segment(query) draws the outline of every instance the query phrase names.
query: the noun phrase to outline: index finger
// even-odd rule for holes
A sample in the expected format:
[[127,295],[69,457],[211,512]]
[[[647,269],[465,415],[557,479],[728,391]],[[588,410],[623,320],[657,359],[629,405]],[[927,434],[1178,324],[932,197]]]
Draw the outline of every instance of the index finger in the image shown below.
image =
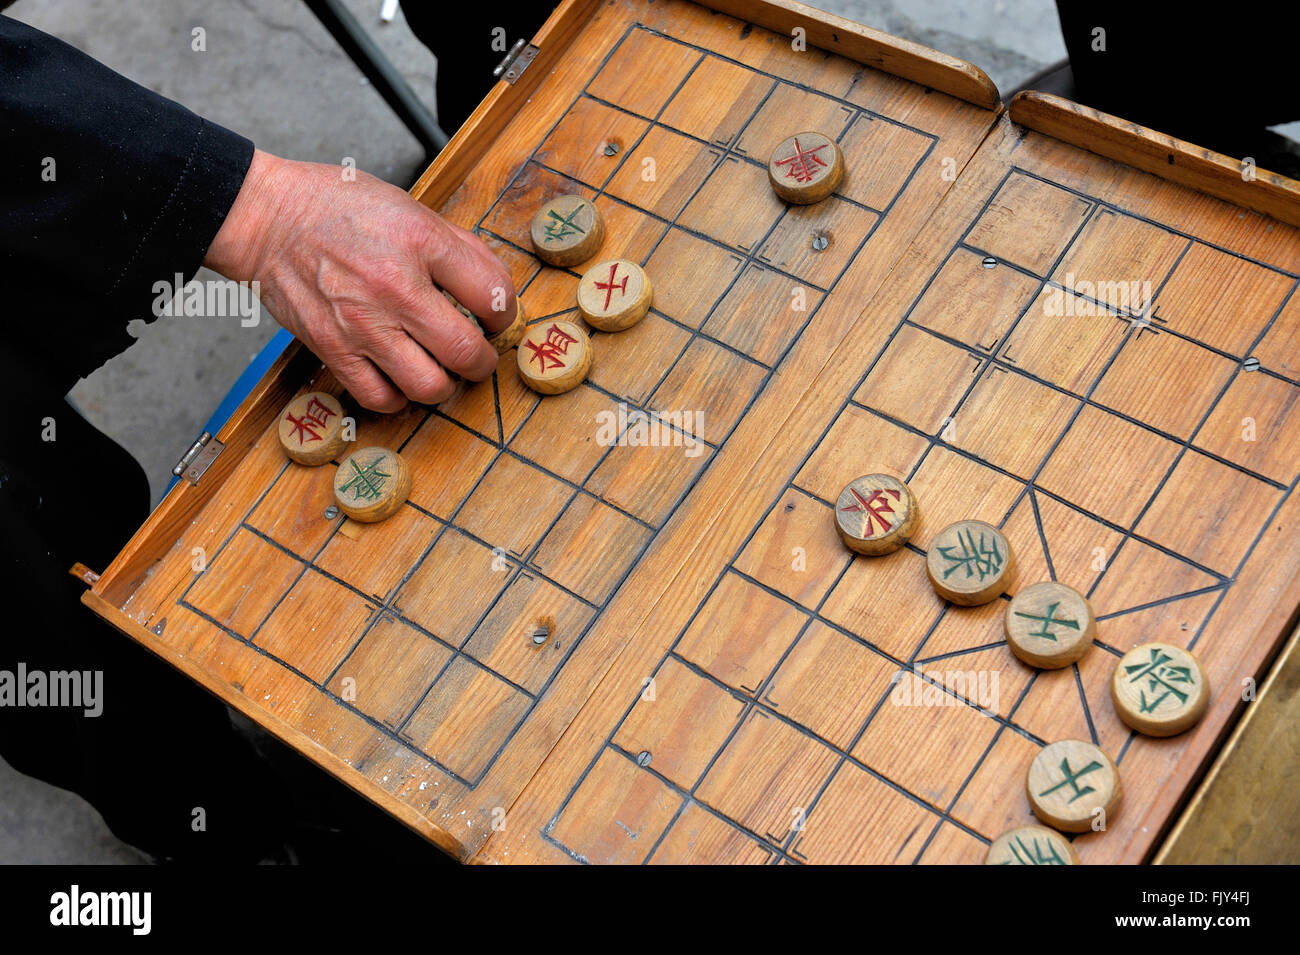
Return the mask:
[[510,272],[480,239],[469,232],[439,218],[422,250],[424,264],[436,285],[448,292],[477,318],[490,335],[510,327],[516,315],[516,297]]

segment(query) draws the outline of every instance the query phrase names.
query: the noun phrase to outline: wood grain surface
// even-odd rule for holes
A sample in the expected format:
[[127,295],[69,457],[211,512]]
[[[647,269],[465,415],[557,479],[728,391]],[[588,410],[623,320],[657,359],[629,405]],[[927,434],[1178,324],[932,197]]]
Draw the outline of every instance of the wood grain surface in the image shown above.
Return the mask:
[[[571,191],[599,202],[607,229],[600,256],[639,262],[656,281],[651,314],[626,332],[592,335],[598,359],[584,385],[545,399],[524,386],[508,351],[491,382],[463,386],[449,402],[385,417],[358,414],[357,443],[400,450],[413,474],[409,504],[382,524],[352,526],[327,516],[334,465],[308,469],[284,461],[271,423],[294,392],[342,390],[302,349],[287,355],[223,433],[239,437],[200,485],[173,492],[86,598],[106,618],[449,852],[476,862],[981,862],[998,834],[1035,821],[1023,791],[1027,766],[1047,742],[1090,739],[1119,765],[1125,803],[1107,828],[1072,840],[1082,862],[1146,860],[1209,760],[1241,700],[1225,691],[1194,730],[1169,740],[1137,738],[1112,713],[1107,692],[1115,659],[1151,639],[1192,647],[1218,688],[1260,678],[1300,604],[1294,342],[1300,335],[1300,235],[1270,218],[1009,122],[969,69],[824,17],[808,30],[809,51],[791,49],[789,17],[822,17],[790,3],[755,4],[758,27],[680,0],[565,3],[539,35],[540,57],[514,87],[499,86],[412,191],[484,238],[511,269],[532,321],[577,320],[577,271],[542,266],[530,251],[529,222],[545,199]],[[1013,657],[1001,636],[1005,598],[974,609],[945,606],[925,580],[925,553],[938,529],[961,518],[997,525],[1016,549],[1016,587],[1055,578],[1086,594],[1098,617],[1098,644],[1074,666],[1040,673]],[[832,502],[849,480],[876,471],[899,475],[916,494],[924,519],[906,547],[884,558],[855,557],[836,536]],[[813,207],[788,207],[771,194],[764,166],[792,120],[835,133],[848,170],[836,194]],[[815,49],[816,38],[900,75]]]

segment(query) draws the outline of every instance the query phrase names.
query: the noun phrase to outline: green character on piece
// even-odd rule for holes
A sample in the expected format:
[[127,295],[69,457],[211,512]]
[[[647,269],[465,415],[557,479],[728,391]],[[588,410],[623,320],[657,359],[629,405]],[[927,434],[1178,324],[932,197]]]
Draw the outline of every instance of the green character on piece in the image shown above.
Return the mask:
[[[1176,706],[1188,702],[1191,687],[1196,683],[1191,667],[1174,665],[1172,656],[1158,648],[1151,648],[1149,661],[1124,667],[1130,683],[1135,683],[1145,679],[1148,685],[1140,691],[1140,713],[1152,713],[1171,697]],[[1149,698],[1148,691],[1153,695]]]
[[1005,859],[998,865],[1067,865],[1066,861],[1060,856],[1055,845],[1049,840],[1036,837],[1032,838],[1032,847],[1026,844],[1023,836],[1018,835],[1008,846],[1012,858]]
[[545,232],[547,242],[562,240],[570,235],[587,233],[573,221],[580,212],[585,208],[585,204],[580,204],[567,216],[562,216],[552,209],[547,209],[547,214],[553,221],[547,224]]
[[985,534],[981,532],[977,543],[972,532],[968,529],[958,533],[959,545],[939,546],[939,551],[943,558],[952,562],[944,571],[943,576],[945,580],[957,570],[964,569],[966,580],[977,576],[980,581],[999,572],[1002,568],[1004,559],[998,547],[996,538],[990,538],[986,546]]
[[352,501],[377,500],[384,486],[384,481],[393,475],[379,470],[378,466],[384,458],[378,457],[361,469],[353,459],[348,462],[355,473],[353,477],[339,488],[341,493],[352,492]]
[[1094,759],[1077,772],[1072,771],[1067,758],[1063,758],[1059,766],[1065,778],[1055,785],[1039,793],[1040,797],[1046,796],[1068,785],[1073,789],[1074,794],[1067,802],[1072,803],[1083,796],[1096,791],[1094,787],[1086,784],[1081,786],[1078,782],[1081,778],[1094,771],[1102,768],[1102,764]]
[[1015,616],[1031,620],[1041,621],[1042,625],[1038,631],[1031,631],[1029,635],[1056,642],[1057,638],[1055,634],[1051,629],[1052,625],[1058,625],[1078,631],[1080,626],[1077,620],[1067,617],[1056,617],[1055,613],[1060,605],[1059,601],[1049,605],[1045,615],[1035,615],[1015,610]]

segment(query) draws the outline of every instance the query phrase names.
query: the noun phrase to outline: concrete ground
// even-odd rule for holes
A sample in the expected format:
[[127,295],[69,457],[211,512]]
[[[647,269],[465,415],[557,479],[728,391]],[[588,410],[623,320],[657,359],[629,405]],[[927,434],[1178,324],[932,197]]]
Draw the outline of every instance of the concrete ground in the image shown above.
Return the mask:
[[[302,3],[291,0],[241,0],[213,5],[209,0],[134,0],[129,5],[108,0],[20,0],[6,13],[65,40],[131,78],[252,139],[260,147],[291,158],[336,163],[351,155],[360,167],[405,188],[424,164],[422,150]],[[71,397],[91,421],[130,450],[149,473],[155,501],[162,497],[173,465],[249,361],[275,330],[266,313],[259,328],[243,328],[237,319],[170,318],[132,327],[140,341],[77,386]],[[982,67],[1004,92],[1065,54],[1053,3],[1047,0],[815,0],[813,5],[964,58]],[[146,861],[138,852],[113,838],[96,812],[77,796],[21,775],[0,761],[0,863],[125,863]],[[350,8],[432,109],[436,62],[400,19],[379,23],[380,0],[347,0]],[[195,26],[206,30],[206,52],[194,54],[190,40]]]

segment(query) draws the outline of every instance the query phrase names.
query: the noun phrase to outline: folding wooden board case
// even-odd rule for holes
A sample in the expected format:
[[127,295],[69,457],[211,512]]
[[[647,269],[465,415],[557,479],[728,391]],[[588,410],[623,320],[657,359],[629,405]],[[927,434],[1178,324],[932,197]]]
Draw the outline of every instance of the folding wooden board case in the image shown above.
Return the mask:
[[[640,262],[656,287],[653,311],[627,332],[592,334],[597,362],[584,386],[546,399],[522,386],[510,351],[490,382],[463,386],[446,404],[375,417],[350,404],[361,444],[399,449],[413,472],[410,502],[385,523],[360,526],[328,513],[334,468],[291,465],[276,444],[276,416],[295,393],[343,390],[304,347],[290,347],[217,436],[226,446],[195,484],[181,481],[84,597],[107,620],[449,853],[478,862],[978,862],[1001,831],[1034,821],[1023,790],[1026,767],[1048,742],[1091,739],[1119,764],[1125,797],[1106,829],[1073,840],[1083,863],[1150,861],[1293,626],[1300,603],[1300,316],[1298,184],[1263,171],[1244,180],[1237,162],[1045,94],[1021,94],[1006,111],[987,76],[961,61],[791,2],[566,0],[537,35],[532,64],[492,92],[412,190],[420,201],[480,235],[508,264],[532,322],[576,318],[577,270],[543,267],[529,249],[529,218],[548,197],[573,191],[597,202],[608,230],[599,256]],[[965,517],[998,525],[1017,551],[1016,586],[1056,578],[1087,594],[1098,619],[1098,644],[1071,667],[1036,672],[1011,655],[1001,635],[1002,600],[975,609],[944,606],[926,582],[924,550],[940,527]],[[1134,735],[1113,713],[1107,686],[1120,654],[1152,639],[1194,649],[1215,689],[1208,713],[1193,731],[1161,741]],[[907,481],[924,515],[910,546],[884,558],[854,557],[837,537],[830,509],[845,483],[879,470]],[[828,200],[787,207],[765,179],[771,148],[799,128],[826,130],[842,147],[847,175]],[[596,441],[599,421],[654,422],[670,442]]]

